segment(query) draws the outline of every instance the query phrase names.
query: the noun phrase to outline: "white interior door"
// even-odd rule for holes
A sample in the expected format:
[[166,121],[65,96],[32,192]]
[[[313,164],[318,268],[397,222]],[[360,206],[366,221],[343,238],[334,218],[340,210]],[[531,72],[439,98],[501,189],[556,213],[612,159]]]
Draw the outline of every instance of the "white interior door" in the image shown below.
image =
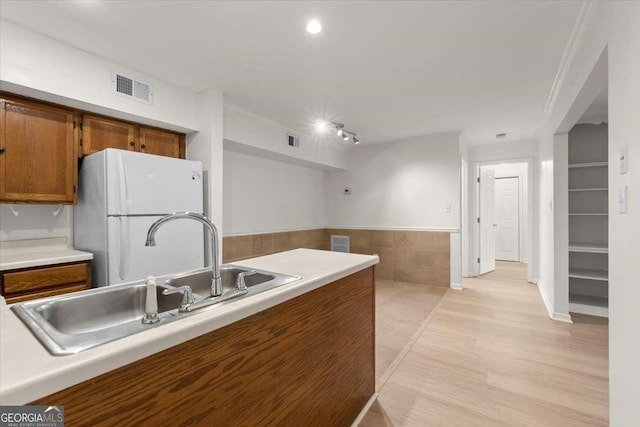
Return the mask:
[[479,198],[480,228],[480,249],[479,274],[483,274],[495,270],[495,229],[494,225],[495,193],[495,175],[494,171],[483,166],[480,170]]
[[507,178],[495,178],[495,222],[497,226],[495,233],[495,257],[497,260],[514,261],[519,261],[519,181],[518,177],[511,177]]

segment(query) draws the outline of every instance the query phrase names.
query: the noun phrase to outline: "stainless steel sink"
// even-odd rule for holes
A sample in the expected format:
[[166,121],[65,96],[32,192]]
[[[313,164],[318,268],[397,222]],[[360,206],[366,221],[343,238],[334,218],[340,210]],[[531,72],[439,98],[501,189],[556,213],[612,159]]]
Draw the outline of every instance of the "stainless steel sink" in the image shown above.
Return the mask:
[[[106,288],[107,291],[91,293],[84,296],[77,295],[73,297],[39,305],[34,308],[34,312],[49,323],[53,328],[62,333],[67,334],[93,333],[101,330],[110,328],[136,320],[140,320],[144,314],[146,293],[145,285],[138,285],[119,288]],[[175,309],[182,299],[180,295],[174,294],[165,296],[161,293],[164,287],[156,287],[158,310],[161,313]]]
[[[141,323],[145,312],[146,287],[143,281],[93,289],[72,294],[41,299],[14,305],[10,308],[21,319],[48,351],[54,355],[74,354],[115,340],[195,314],[199,308],[212,306],[236,297],[234,291],[238,275],[243,272],[251,272],[251,269],[229,265],[222,265],[221,272],[224,294],[220,297],[210,297],[210,292],[212,273],[210,269],[202,269],[179,274],[160,277],[156,289],[160,322],[151,325]],[[248,293],[237,298],[244,298],[298,280],[298,276],[291,276],[257,270],[256,273],[245,277]],[[191,285],[196,301],[191,312],[179,312],[178,308],[182,302],[182,294],[163,295],[161,291],[184,285]]]

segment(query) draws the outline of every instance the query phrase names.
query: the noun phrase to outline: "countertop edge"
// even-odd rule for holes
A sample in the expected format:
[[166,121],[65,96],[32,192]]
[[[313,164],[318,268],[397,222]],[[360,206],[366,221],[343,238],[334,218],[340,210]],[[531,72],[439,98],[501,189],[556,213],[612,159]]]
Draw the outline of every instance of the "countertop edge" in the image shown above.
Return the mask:
[[[60,264],[84,261],[93,260],[93,253],[74,250],[62,250],[57,254],[47,252],[22,255],[25,257],[29,256],[31,258],[21,260],[0,262],[0,271],[4,272],[14,270],[27,268],[52,266]],[[9,258],[9,255],[3,255],[3,259]]]
[[[0,389],[0,405],[21,405],[65,389],[72,386],[210,332],[294,298],[359,271],[373,266],[379,262],[378,256],[358,255],[358,262],[354,259],[349,265],[310,277],[303,277],[300,281],[245,299],[224,303],[220,305],[204,309],[191,317],[118,340],[76,355],[62,356],[63,361],[68,359],[69,364],[53,367],[41,375],[11,384]],[[264,269],[269,263],[268,256],[235,262],[232,264]],[[16,317],[16,321],[25,330],[18,333],[28,334],[30,338],[35,339],[23,324]],[[54,362],[61,357],[49,356],[43,347],[41,351],[46,353]],[[297,274],[291,271],[272,270],[286,274]],[[295,261],[296,252],[302,250],[293,250],[291,255]],[[40,353],[41,358],[47,359]]]

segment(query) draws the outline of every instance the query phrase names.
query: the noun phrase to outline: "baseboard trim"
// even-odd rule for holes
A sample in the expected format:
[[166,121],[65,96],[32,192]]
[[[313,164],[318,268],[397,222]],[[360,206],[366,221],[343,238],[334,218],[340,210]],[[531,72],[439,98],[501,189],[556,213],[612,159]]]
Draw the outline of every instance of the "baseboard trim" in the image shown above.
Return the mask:
[[376,391],[370,398],[362,409],[357,417],[352,424],[351,427],[357,427],[361,423],[365,416],[368,411],[378,397],[378,393]]
[[554,312],[551,318],[553,320],[568,323],[573,323],[572,319],[569,313],[562,313]]
[[463,290],[463,284],[461,283],[450,283],[450,288],[456,290]]
[[538,287],[540,295],[547,310],[549,318],[553,319],[553,311],[552,307],[550,303],[547,299],[543,291],[543,289],[542,285],[540,281],[537,281],[536,283]]

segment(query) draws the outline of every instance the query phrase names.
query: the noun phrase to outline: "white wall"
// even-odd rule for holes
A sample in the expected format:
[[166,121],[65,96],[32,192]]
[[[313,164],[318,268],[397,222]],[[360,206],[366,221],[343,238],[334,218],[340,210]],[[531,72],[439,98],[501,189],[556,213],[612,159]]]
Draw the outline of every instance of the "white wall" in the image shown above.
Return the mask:
[[[346,171],[326,171],[325,192],[325,203],[328,227],[381,229],[451,230],[451,286],[457,288],[462,284],[460,226],[461,216],[460,133],[443,133],[412,138],[395,142],[355,147],[349,151]],[[343,195],[345,187],[351,189],[351,195]]]
[[[640,96],[640,4],[636,2],[613,5],[615,23],[611,28],[609,41],[609,158],[612,163],[609,168],[609,240],[610,383],[610,403],[611,427],[640,425],[640,370],[637,365],[640,358],[640,341],[638,337],[640,290],[638,283],[638,253],[636,249],[640,240]],[[618,191],[624,187],[628,187],[628,213],[620,214],[617,207]],[[619,158],[622,147],[628,147],[629,171],[625,176],[620,174]]]
[[540,141],[537,166],[538,174],[539,196],[538,215],[539,227],[538,231],[539,245],[538,257],[540,262],[539,267],[538,284],[544,301],[550,316],[553,317],[554,305],[554,236],[553,189],[554,182],[553,157],[553,137],[545,138]]
[[452,286],[462,289],[462,277],[468,277],[471,275],[472,265],[471,253],[472,249],[469,244],[469,237],[473,229],[472,216],[472,212],[469,206],[471,201],[470,195],[471,189],[469,150],[469,144],[465,136],[461,134],[460,143],[460,160],[461,200],[460,204],[461,208],[461,215],[459,239],[460,251],[460,286]]
[[[235,151],[242,151],[251,154],[301,165],[326,169],[344,169],[346,165],[346,143],[328,135],[318,136],[290,129],[260,117],[225,104],[224,113],[224,132],[225,146]],[[300,145],[297,149],[287,145],[287,136],[288,132],[300,138]]]
[[[203,161],[203,185],[205,214],[214,224],[218,231],[218,248],[222,247],[223,223],[223,100],[221,92],[210,89],[199,94],[197,98],[198,112],[196,119],[199,132],[190,133],[187,137],[187,145],[186,149],[187,159]],[[210,240],[206,235],[205,240],[205,249],[206,255],[205,259],[209,260],[210,246]],[[218,256],[221,261],[222,257],[221,251]]]
[[320,170],[225,150],[224,155],[224,232],[226,236],[231,235],[286,231],[314,228],[321,228],[325,227],[324,208],[324,173]]
[[517,177],[519,194],[518,198],[519,210],[519,262],[528,262],[528,242],[530,238],[528,224],[528,172],[526,163],[504,163],[500,164],[487,166],[486,167],[494,171],[495,178],[500,178]]
[[[0,89],[120,118],[182,131],[197,130],[195,94],[136,71],[39,34],[20,26],[4,21],[0,21]],[[153,88],[153,106],[111,93],[112,70],[120,71],[152,84]]]
[[[640,240],[640,147],[637,140],[640,133],[640,78],[640,4],[636,2],[597,2],[591,18],[566,70],[554,104],[541,131],[541,167],[548,175],[554,168],[546,163],[553,162],[553,133],[559,129],[605,49],[608,62],[609,116],[609,212],[609,303],[610,425],[614,427],[640,426],[640,370],[637,365],[640,358],[640,341],[638,337],[640,290],[637,278],[637,245]],[[617,197],[619,189],[627,185],[629,206],[626,214],[618,213]],[[623,146],[628,146],[629,172],[622,176],[617,159]],[[553,239],[546,238],[541,247],[541,253],[553,252]],[[545,179],[545,202],[552,199],[553,183]],[[545,261],[553,266],[553,257]]]
[[568,133],[554,135],[553,152],[554,169],[553,174],[553,201],[554,210],[553,214],[554,240],[554,265],[553,274],[554,278],[553,293],[552,319],[570,322],[569,305],[569,256],[568,252],[569,240],[569,220],[568,171]]
[[[55,217],[53,214],[57,209],[58,205],[36,205],[18,204],[12,205],[4,204],[0,204],[0,241],[60,237],[65,237],[70,244],[72,244],[72,206],[63,206]],[[11,205],[19,215],[15,217],[10,207]]]
[[[330,226],[362,228],[402,228],[458,230],[460,225],[460,180],[459,133],[444,133],[413,138],[395,142],[355,147],[348,153],[348,171],[327,172],[325,200],[327,208],[327,221]],[[351,188],[352,195],[343,195],[344,188]]]

